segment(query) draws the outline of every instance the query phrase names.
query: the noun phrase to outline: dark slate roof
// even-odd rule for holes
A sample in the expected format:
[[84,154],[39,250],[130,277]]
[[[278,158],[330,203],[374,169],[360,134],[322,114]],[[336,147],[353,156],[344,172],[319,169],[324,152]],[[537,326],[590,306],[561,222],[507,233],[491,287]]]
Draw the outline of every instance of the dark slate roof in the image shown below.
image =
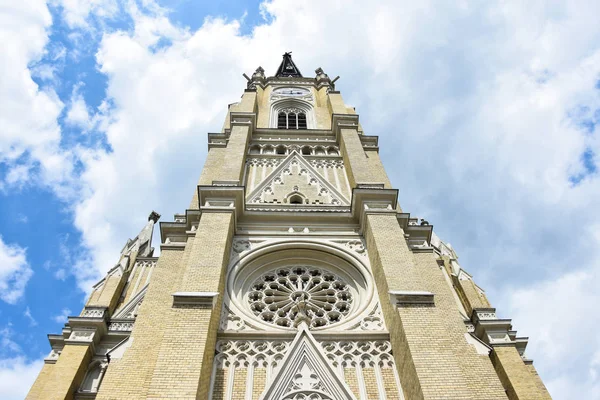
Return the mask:
[[291,52],[287,52],[283,55],[283,59],[275,75],[277,77],[302,77],[302,74],[293,61],[291,56]]

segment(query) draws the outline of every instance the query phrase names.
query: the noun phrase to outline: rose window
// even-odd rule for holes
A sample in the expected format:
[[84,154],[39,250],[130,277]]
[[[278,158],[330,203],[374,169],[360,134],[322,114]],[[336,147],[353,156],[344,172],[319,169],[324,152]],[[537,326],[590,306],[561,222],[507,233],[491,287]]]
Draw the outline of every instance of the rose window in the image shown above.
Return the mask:
[[291,328],[298,313],[303,313],[309,318],[311,327],[321,327],[339,322],[350,312],[353,299],[349,287],[339,276],[323,269],[306,266],[295,266],[284,268],[279,268],[261,275],[251,286],[251,290],[248,295],[248,302],[253,313],[265,322]]

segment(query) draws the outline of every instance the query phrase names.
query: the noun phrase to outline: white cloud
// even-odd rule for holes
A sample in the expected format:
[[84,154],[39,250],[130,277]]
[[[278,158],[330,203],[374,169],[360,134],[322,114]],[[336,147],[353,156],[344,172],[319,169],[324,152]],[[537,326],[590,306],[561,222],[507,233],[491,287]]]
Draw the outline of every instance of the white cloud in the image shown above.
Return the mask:
[[12,339],[13,332],[10,324],[0,330],[0,398],[8,400],[24,399],[26,395],[40,371],[43,365],[42,359],[32,361],[25,358],[22,354],[22,349]]
[[[461,262],[487,290],[502,316],[513,317],[520,334],[532,336],[529,353],[555,398],[569,398],[568,390],[596,390],[597,356],[600,344],[591,339],[585,349],[571,339],[600,329],[600,321],[574,310],[580,303],[597,297],[600,238],[588,226],[600,227],[597,211],[600,195],[597,175],[587,170],[580,159],[587,148],[600,155],[597,133],[585,133],[580,125],[600,107],[600,91],[594,87],[600,76],[600,30],[597,3],[496,3],[382,2],[367,8],[360,2],[322,4],[317,1],[293,4],[278,0],[261,5],[268,22],[254,29],[252,36],[240,36],[238,20],[207,19],[199,30],[190,31],[173,24],[158,8],[152,15],[129,6],[134,25],[132,32],[105,32],[97,56],[99,70],[108,77],[108,98],[95,116],[76,96],[72,101],[66,118],[80,126],[96,117],[112,152],[76,149],[86,171],[77,182],[81,200],[74,203],[76,225],[90,251],[89,257],[76,257],[73,272],[84,289],[115,263],[125,238],[134,236],[143,225],[147,212],[156,207],[166,218],[187,208],[206,152],[206,132],[219,130],[228,104],[239,98],[245,83],[240,75],[261,65],[272,75],[284,50],[293,50],[295,60],[306,77],[319,65],[332,76],[342,75],[338,85],[348,103],[356,106],[367,134],[380,135],[381,154],[405,210],[427,217],[441,237],[452,242],[461,256]],[[55,121],[63,106],[52,92],[40,91],[27,74],[17,74],[43,53],[49,17],[42,3],[27,12],[36,17],[26,24],[34,41],[25,43],[18,23],[0,24],[12,36],[8,74],[14,86],[0,92],[2,100],[15,95],[15,106],[0,115],[12,127],[0,141],[2,159],[14,160],[27,149],[43,165],[44,179],[62,190],[71,177],[70,154],[57,151],[60,132]],[[72,27],[85,27],[90,16],[112,15],[111,2],[64,1],[64,16]],[[14,182],[23,180],[27,174],[14,165]],[[569,321],[569,338],[557,326],[562,319]],[[583,173],[588,176],[575,186],[568,178]],[[538,309],[550,303],[557,312],[549,314]],[[548,349],[551,342],[566,343],[563,349]],[[575,359],[582,361],[570,369],[561,368]],[[155,48],[161,37],[171,44]],[[584,105],[590,112],[574,113]]]
[[[57,120],[64,106],[54,91],[48,88],[42,89],[34,82],[28,67],[35,64],[44,54],[48,38],[47,29],[53,21],[44,0],[26,0],[17,2],[6,2],[0,15],[0,35],[3,39],[3,57],[8,61],[0,64],[0,96],[2,103],[0,110],[0,162],[7,166],[7,175],[4,180],[0,175],[0,188],[10,185],[20,185],[32,178],[33,167],[39,167],[39,175],[42,183],[56,186],[63,183],[72,171],[69,155],[60,150],[60,130]],[[48,71],[38,70],[38,75],[48,76]],[[56,191],[62,194],[67,187]]]
[[30,361],[21,356],[16,357],[0,359],[0,397],[5,400],[19,400],[25,398],[41,369],[43,365],[43,359]]
[[90,26],[88,19],[92,16],[96,16],[102,18],[108,18],[112,17],[118,12],[119,8],[118,2],[115,0],[50,0],[55,4],[62,6],[62,15],[70,28],[81,28],[88,29]]
[[51,317],[52,320],[58,323],[66,323],[68,319],[69,316],[71,316],[71,310],[67,308],[63,308],[60,314],[59,315],[55,315]]
[[33,273],[26,259],[26,249],[22,248],[15,244],[6,244],[0,235],[0,299],[10,304],[14,304],[23,296],[26,285]]
[[25,312],[24,311],[24,316],[29,320],[29,324],[30,326],[34,326],[38,325],[38,324],[34,317],[32,316],[30,308],[27,305]]
[[92,126],[92,121],[88,109],[88,107],[83,96],[80,92],[81,84],[74,87],[66,117],[66,123],[80,128],[85,131],[89,130]]

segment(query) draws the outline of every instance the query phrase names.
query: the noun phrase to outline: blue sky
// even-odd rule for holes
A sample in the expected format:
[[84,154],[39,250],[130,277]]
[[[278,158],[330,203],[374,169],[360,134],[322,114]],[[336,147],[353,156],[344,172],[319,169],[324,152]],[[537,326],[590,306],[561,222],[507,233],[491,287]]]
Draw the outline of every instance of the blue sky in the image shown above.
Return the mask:
[[295,61],[306,76],[320,66],[331,76],[341,75],[337,84],[347,103],[355,105],[367,134],[380,136],[381,155],[404,209],[431,222],[439,236],[454,245],[462,265],[487,292],[501,317],[511,318],[520,335],[531,336],[528,352],[555,398],[600,398],[600,315],[594,305],[600,303],[600,187],[598,183],[600,103],[600,5],[593,1],[512,3],[382,1],[369,7],[353,2],[215,1],[28,0],[16,2],[0,0],[0,36],[4,47],[0,65],[0,349],[0,398],[22,398],[49,350],[45,334],[59,332],[67,316],[79,313],[91,285],[113,266],[126,239],[136,235],[153,208],[166,220],[187,208],[206,154],[206,133],[220,130],[227,105],[238,100],[246,83],[241,74],[250,73],[260,64],[272,75],[284,51],[293,51]]

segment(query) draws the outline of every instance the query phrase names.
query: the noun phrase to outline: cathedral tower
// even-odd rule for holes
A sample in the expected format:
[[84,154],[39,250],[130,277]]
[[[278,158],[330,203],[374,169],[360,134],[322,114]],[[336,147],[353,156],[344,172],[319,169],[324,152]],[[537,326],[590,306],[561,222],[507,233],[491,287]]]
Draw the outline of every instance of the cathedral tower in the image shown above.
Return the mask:
[[155,258],[150,242],[159,214],[152,212],[139,236],[125,244],[117,264],[96,284],[81,315],[70,317],[61,334],[49,335],[52,350],[27,399],[242,399],[246,400],[445,399],[550,399],[532,364],[523,354],[528,339],[517,337],[510,320],[498,318],[482,290],[458,263],[455,251],[436,236],[428,222],[404,212],[398,203],[398,191],[391,186],[378,154],[378,137],[366,135],[353,108],[345,104],[332,79],[319,67],[314,77],[304,77],[288,52],[274,76],[268,77],[260,67],[250,76],[240,102],[230,105],[222,132],[208,134],[208,156],[188,209],[160,225],[160,256]]

